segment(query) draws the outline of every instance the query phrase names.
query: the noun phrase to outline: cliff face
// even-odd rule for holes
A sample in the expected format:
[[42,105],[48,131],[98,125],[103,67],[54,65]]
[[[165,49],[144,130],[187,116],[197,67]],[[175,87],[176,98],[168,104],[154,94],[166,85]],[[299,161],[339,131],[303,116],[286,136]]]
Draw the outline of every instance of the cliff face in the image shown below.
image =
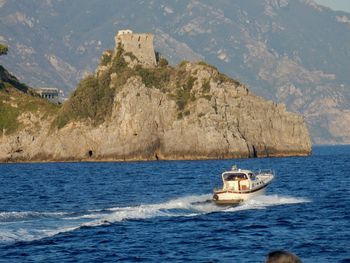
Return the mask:
[[[249,92],[245,86],[221,74],[214,68],[204,63],[182,63],[175,69],[165,64],[152,69],[145,69],[139,66],[132,54],[115,54],[106,52],[103,56],[96,74],[84,80],[70,99],[57,114],[46,114],[40,111],[25,112],[17,117],[20,127],[17,132],[8,134],[4,131],[0,137],[0,161],[57,161],[90,160],[140,160],[163,159],[195,159],[272,156],[306,155],[311,153],[311,145],[307,128],[302,117],[286,111],[285,107],[262,99]],[[88,98],[89,90],[94,96]]]

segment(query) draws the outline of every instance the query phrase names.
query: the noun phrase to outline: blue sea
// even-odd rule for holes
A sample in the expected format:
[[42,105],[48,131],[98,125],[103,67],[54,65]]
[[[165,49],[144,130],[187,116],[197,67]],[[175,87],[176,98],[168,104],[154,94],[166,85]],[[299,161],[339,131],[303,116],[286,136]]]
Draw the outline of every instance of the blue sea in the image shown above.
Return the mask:
[[[291,251],[299,256],[303,262],[350,262],[350,145],[329,147],[314,147],[312,156],[303,157],[194,161],[171,161],[108,163],[66,163],[0,164],[0,262],[232,262],[263,262],[270,251],[280,249]],[[276,175],[266,194],[236,206],[217,206],[210,201],[213,187],[221,186],[220,174],[234,165],[254,170],[273,169]]]

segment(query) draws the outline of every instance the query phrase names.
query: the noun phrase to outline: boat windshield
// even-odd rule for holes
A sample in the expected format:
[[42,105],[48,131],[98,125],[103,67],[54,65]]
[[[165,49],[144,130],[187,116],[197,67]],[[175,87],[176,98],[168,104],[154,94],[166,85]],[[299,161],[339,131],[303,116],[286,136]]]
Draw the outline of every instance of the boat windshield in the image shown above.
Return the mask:
[[250,173],[248,174],[251,180],[255,180],[256,178],[255,174],[254,173]]
[[242,173],[231,173],[227,174],[224,174],[223,178],[225,181],[229,181],[242,180],[247,179],[247,178],[246,174]]

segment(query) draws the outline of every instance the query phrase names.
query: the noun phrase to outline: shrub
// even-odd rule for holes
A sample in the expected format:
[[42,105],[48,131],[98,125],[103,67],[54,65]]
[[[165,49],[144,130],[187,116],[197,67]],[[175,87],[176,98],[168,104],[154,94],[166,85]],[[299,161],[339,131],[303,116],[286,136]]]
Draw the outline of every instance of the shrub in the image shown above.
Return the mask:
[[116,56],[118,57],[121,57],[124,51],[124,50],[120,42],[118,43],[117,52]]
[[100,64],[101,66],[105,66],[109,64],[111,62],[113,51],[109,50],[105,51],[102,55],[100,60]]
[[123,56],[117,56],[113,59],[112,64],[111,71],[117,73],[119,73],[123,71],[127,66],[127,64]]
[[185,65],[189,63],[189,61],[185,60],[183,60],[183,62],[182,60],[178,66],[180,68],[185,67],[183,66],[187,66]]
[[97,79],[95,76],[91,75],[82,80],[79,84],[76,90],[67,102],[64,104],[57,117],[54,124],[59,128],[63,127],[69,122],[73,120],[90,119],[92,123],[96,125],[102,123],[111,114],[114,97],[114,90],[109,88],[109,77],[107,74],[101,79]]
[[103,72],[102,71],[100,75],[99,76],[98,81],[98,85],[99,87],[103,87],[104,88],[109,87],[111,79],[110,78],[110,73],[107,71]]
[[136,69],[136,73],[141,77],[144,84],[148,87],[154,87],[158,85],[157,79],[154,73],[150,69],[144,68],[140,66],[138,66],[134,69]]
[[164,58],[162,56],[159,60],[158,65],[160,67],[164,67],[168,65],[168,61]]
[[230,80],[230,78],[229,78],[225,75],[221,73],[218,73],[217,78],[216,76],[216,81],[219,81],[217,82],[222,83]]
[[188,72],[183,68],[178,68],[174,73],[173,79],[177,80],[174,92],[173,93],[173,97],[175,98],[178,110],[184,110],[186,106],[189,101],[195,101],[196,99],[195,93],[193,92],[192,91],[194,84],[197,79],[197,78],[192,76],[190,72]]
[[189,76],[186,83],[185,88],[187,91],[191,91],[193,87],[194,83],[194,82],[198,79],[192,76]]
[[210,82],[211,81],[207,80],[202,84],[202,93],[209,93],[210,91]]
[[8,47],[6,45],[0,44],[0,57],[2,55],[6,55],[8,51]]
[[216,71],[217,71],[217,68],[211,65],[210,65],[203,61],[200,61],[196,64],[208,67]]
[[209,101],[211,100],[212,96],[213,95],[203,95],[202,98],[204,98]]
[[149,88],[154,87],[158,89],[162,89],[162,87],[167,86],[169,83],[171,75],[171,68],[167,67],[159,68],[143,68],[143,67],[139,65],[135,67],[136,74],[140,76],[141,77],[144,84]]
[[183,110],[187,104],[188,101],[190,97],[190,92],[188,90],[184,89],[180,86],[178,86],[176,92],[176,103],[179,110]]
[[127,81],[131,76],[135,75],[135,72],[131,69],[127,67],[117,73],[117,78],[112,80],[112,85],[117,89],[121,88]]
[[196,99],[196,97],[194,93],[190,93],[190,99],[193,103]]
[[[117,74],[117,78],[113,80],[112,84],[113,84],[115,88],[119,88],[123,86],[130,77],[136,74],[134,69],[129,68],[127,63],[124,58],[123,52],[124,52],[120,45],[119,43],[116,56],[113,58],[112,63],[110,70],[105,73],[109,75],[110,82],[111,81],[110,76],[113,72]],[[131,53],[124,53],[129,55],[130,57],[135,56]]]
[[113,59],[112,63],[111,72],[119,73],[123,71],[126,67],[127,69],[127,64],[123,56],[124,51],[119,42],[117,49],[117,53],[115,57]]
[[19,125],[16,119],[19,114],[19,112],[17,108],[14,108],[9,105],[7,105],[0,100],[0,135],[2,134],[3,130],[6,130],[7,135],[8,134],[15,131]]
[[220,83],[229,82],[235,85],[236,86],[238,86],[242,84],[238,81],[231,78],[224,74],[220,73],[218,73],[218,75],[213,79],[216,81]]
[[128,52],[124,53],[124,56],[126,56],[130,57],[131,60],[134,60],[139,61],[137,57],[131,52]]

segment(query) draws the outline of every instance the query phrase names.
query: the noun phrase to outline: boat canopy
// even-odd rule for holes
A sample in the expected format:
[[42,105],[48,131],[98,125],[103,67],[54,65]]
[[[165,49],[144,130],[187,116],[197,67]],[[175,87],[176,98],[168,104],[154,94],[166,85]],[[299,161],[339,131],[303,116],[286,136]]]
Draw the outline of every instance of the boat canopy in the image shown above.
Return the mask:
[[244,173],[236,172],[232,172],[234,173],[227,173],[223,174],[223,180],[228,181],[242,180],[247,179],[247,175]]
[[254,180],[256,179],[255,173],[249,170],[242,170],[238,169],[240,170],[225,172],[222,175],[222,176],[223,181],[232,181],[243,180],[247,179]]

